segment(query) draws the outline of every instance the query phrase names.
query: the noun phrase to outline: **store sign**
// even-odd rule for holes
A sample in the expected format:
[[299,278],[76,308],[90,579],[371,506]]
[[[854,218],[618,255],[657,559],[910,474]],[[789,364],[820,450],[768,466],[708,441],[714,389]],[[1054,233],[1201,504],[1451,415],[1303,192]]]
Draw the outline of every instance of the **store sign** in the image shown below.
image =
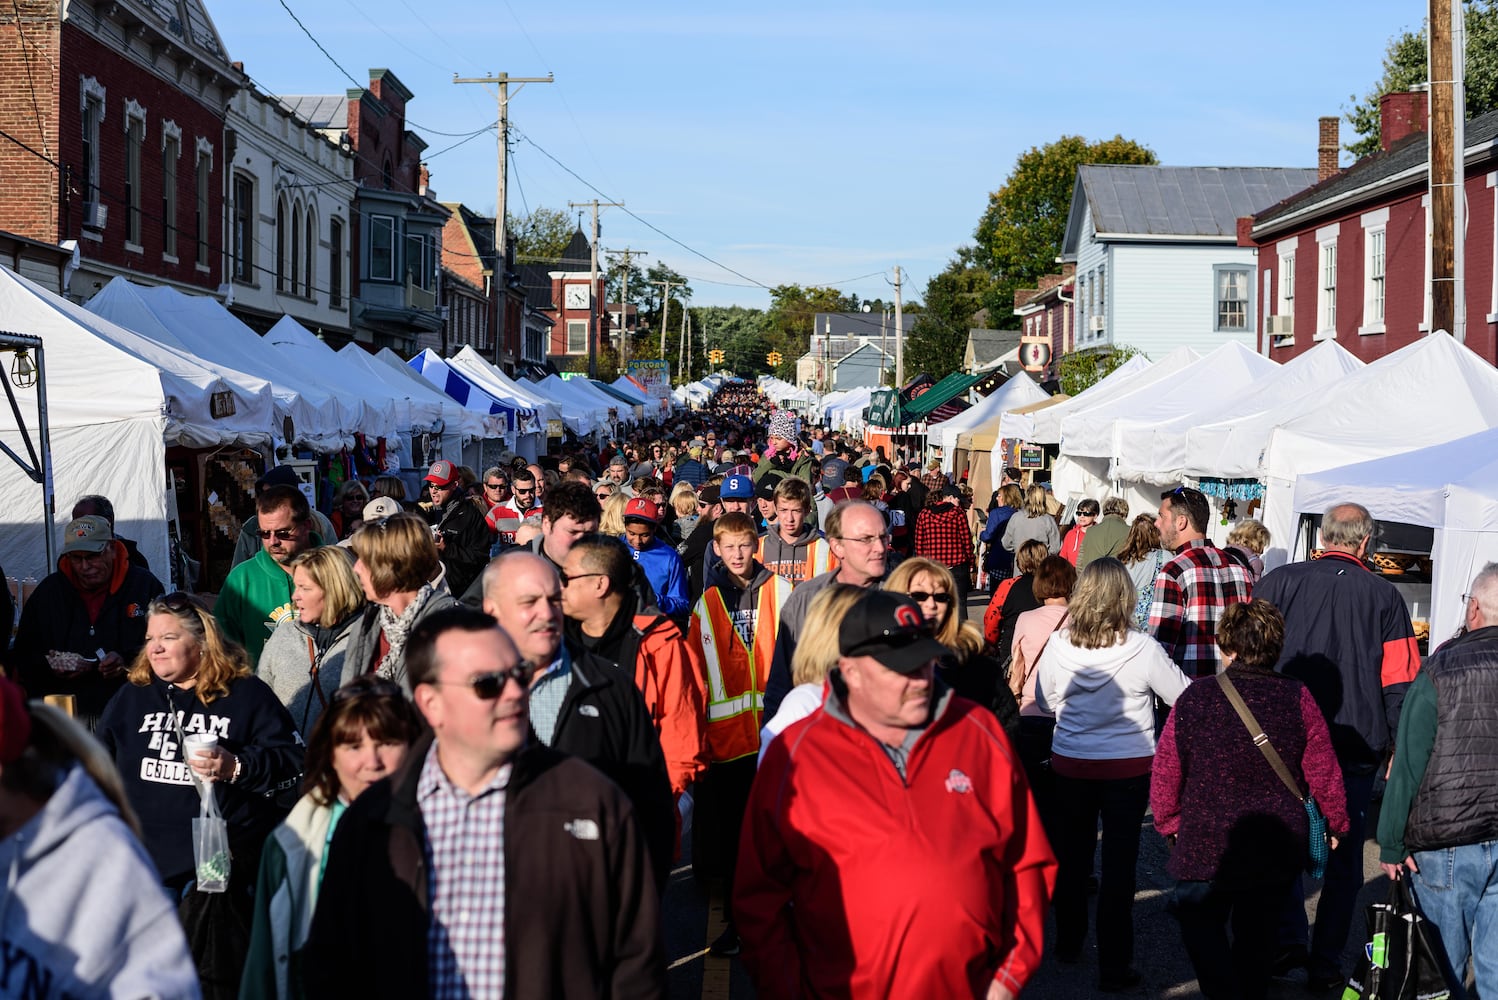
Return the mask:
[[626,374],[644,389],[646,395],[665,401],[668,407],[671,396],[670,365],[668,361],[657,359],[633,359],[629,362]]
[[1040,372],[1051,362],[1052,350],[1048,336],[1022,336],[1018,351],[1019,360],[1023,369],[1028,372]]
[[548,419],[546,422],[546,436],[552,438],[560,438],[564,437],[564,425],[562,420],[558,419]]
[[871,393],[868,422],[874,426],[892,428],[900,426],[900,399],[898,391],[892,388],[876,390]]
[[216,419],[222,419],[236,414],[236,402],[232,391],[218,391],[212,393],[210,399],[210,408],[211,416]]
[[1031,444],[1021,444],[1018,449],[1018,458],[1017,465],[1020,469],[1029,470],[1039,470],[1045,468],[1045,456],[1042,446]]

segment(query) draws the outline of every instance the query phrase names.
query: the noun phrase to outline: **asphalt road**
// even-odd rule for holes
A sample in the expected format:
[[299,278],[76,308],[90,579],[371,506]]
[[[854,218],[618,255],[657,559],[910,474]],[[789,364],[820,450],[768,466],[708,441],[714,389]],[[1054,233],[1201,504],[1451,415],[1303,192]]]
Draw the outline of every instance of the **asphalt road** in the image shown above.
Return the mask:
[[[668,958],[670,962],[669,996],[675,1000],[753,1000],[757,994],[739,962],[706,955],[706,947],[722,930],[722,898],[710,898],[692,878],[688,862],[683,860],[669,883],[664,905]],[[1187,998],[1201,995],[1181,942],[1178,923],[1165,909],[1172,880],[1165,872],[1168,848],[1146,815],[1137,870],[1138,886],[1134,909],[1136,940],[1135,966],[1143,976],[1143,984],[1130,996],[1154,998]],[[1048,920],[1046,957],[1022,995],[1028,1000],[1068,1000],[1109,995],[1096,990],[1097,966],[1091,937],[1079,965],[1062,965],[1049,956],[1055,928]],[[1344,957],[1345,971],[1351,971],[1363,941],[1363,906],[1386,897],[1388,884],[1378,867],[1376,843],[1364,844],[1364,884]],[[1271,998],[1306,998],[1303,973],[1294,973],[1295,979],[1276,980],[1268,993]],[[1315,884],[1307,882],[1307,912],[1313,916],[1317,894]],[[974,594],[969,613],[981,617],[985,595]],[[1370,818],[1369,830],[1376,829],[1376,815]]]

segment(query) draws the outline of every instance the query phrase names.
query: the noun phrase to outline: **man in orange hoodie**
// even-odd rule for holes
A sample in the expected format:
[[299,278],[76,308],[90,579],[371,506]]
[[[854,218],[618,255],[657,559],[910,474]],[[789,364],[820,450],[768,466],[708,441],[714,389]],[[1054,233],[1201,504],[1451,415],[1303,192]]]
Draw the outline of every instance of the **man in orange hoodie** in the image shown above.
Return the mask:
[[565,640],[574,653],[590,652],[618,665],[626,673],[632,675],[643,696],[660,741],[674,795],[679,798],[706,766],[703,699],[701,684],[702,666],[676,625],[654,605],[641,606],[633,584],[634,562],[629,549],[617,538],[596,534],[577,540],[567,554],[561,574]]
[[147,604],[165,589],[149,571],[131,565],[125,545],[115,537],[106,518],[89,514],[67,524],[57,570],[41,581],[23,609],[9,665],[17,673],[30,698],[38,699],[51,694],[73,695],[75,715],[91,728],[110,698],[123,683],[125,672],[145,641]]

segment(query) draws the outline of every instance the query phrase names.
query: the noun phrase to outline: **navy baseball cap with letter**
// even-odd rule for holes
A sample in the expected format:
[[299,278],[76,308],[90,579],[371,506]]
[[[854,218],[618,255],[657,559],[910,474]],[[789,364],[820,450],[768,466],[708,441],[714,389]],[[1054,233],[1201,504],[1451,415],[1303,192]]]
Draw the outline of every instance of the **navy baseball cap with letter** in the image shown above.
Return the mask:
[[720,499],[751,500],[755,498],[755,489],[752,479],[746,475],[730,475],[722,483],[720,489]]
[[870,656],[888,669],[907,675],[916,673],[933,660],[948,654],[948,649],[936,640],[917,603],[906,594],[874,589],[860,599],[846,612],[839,629],[839,652],[843,657]]

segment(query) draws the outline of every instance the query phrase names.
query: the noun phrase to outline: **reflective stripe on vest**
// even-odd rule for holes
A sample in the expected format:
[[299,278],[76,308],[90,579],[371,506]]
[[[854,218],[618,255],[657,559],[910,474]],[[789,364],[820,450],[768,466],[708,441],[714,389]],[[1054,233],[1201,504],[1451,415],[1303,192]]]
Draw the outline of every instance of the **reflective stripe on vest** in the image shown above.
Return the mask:
[[[773,577],[760,587],[756,597],[757,610],[753,646],[746,647],[717,588],[710,588],[704,595],[697,619],[701,632],[706,684],[708,723],[731,719],[750,711],[763,712],[763,689],[773,658],[781,608],[790,595],[791,584],[782,577]],[[732,659],[731,675],[725,677],[725,661]],[[737,668],[741,663],[746,669],[741,672]]]

